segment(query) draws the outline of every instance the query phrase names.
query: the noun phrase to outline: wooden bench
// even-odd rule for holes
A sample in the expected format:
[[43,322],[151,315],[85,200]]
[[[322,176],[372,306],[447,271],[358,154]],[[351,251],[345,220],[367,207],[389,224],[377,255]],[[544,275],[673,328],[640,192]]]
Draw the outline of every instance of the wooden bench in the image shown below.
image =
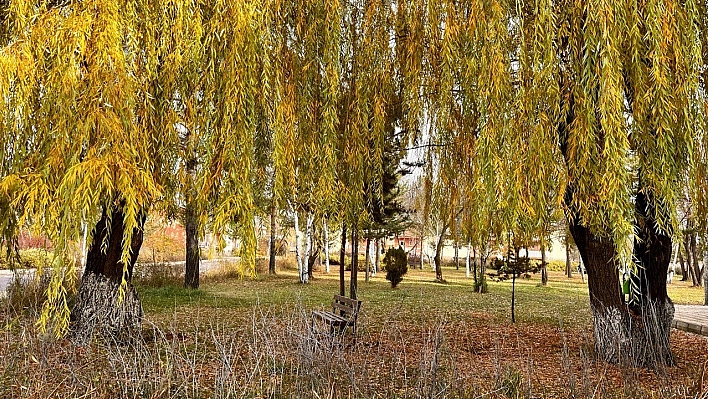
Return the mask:
[[313,328],[316,321],[322,322],[330,327],[330,333],[334,332],[334,328],[338,328],[340,333],[344,332],[345,328],[351,325],[355,337],[356,335],[356,324],[359,311],[362,301],[338,295],[334,295],[332,303],[332,311],[312,311],[312,322]]

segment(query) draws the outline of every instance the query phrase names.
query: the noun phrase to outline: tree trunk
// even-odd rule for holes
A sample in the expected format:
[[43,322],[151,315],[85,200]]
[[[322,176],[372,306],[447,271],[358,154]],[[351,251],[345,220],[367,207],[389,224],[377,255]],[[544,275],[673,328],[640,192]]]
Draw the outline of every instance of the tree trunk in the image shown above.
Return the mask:
[[341,297],[346,295],[345,290],[345,261],[346,247],[346,243],[347,231],[346,226],[343,222],[342,226],[341,241],[339,264],[339,271],[340,293]]
[[469,278],[470,276],[471,269],[470,265],[471,247],[471,242],[472,241],[468,240],[467,247],[466,263],[465,265],[466,271],[465,269],[466,274],[466,278]]
[[331,273],[330,272],[330,264],[329,243],[327,220],[325,219],[323,223],[324,242],[325,262],[325,269],[327,274]]
[[[125,231],[124,216],[121,209],[113,208],[110,216],[105,209],[93,231],[92,241],[87,254],[85,270],[75,303],[70,316],[70,328],[72,340],[79,345],[88,344],[96,333],[104,333],[121,339],[130,337],[140,328],[143,312],[140,300],[132,283],[133,269],[143,242],[143,233],[142,226],[145,220],[145,214],[141,216],[140,227],[134,230],[130,244],[131,256],[128,264],[124,265],[121,260],[123,236]],[[126,282],[125,289],[121,297],[119,290],[124,278]]]
[[423,251],[424,245],[424,236],[421,232],[420,241],[420,270],[423,270],[424,262],[424,255]]
[[188,201],[185,208],[185,222],[186,252],[185,274],[184,287],[186,288],[195,289],[199,288],[200,260],[200,250],[198,240],[198,219],[195,210],[195,205],[194,200],[191,195],[188,195]]
[[455,242],[454,253],[455,260],[456,270],[459,270],[459,263],[460,265],[459,258],[459,245],[456,238]]
[[355,228],[352,232],[352,255],[351,266],[350,289],[350,298],[357,299],[357,284],[358,262],[358,243],[359,239],[358,232]]
[[588,228],[580,224],[577,219],[569,221],[571,232],[587,271],[591,307],[593,314],[594,338],[596,353],[603,360],[614,363],[627,362],[633,365],[653,367],[674,363],[669,344],[670,329],[674,308],[666,292],[666,275],[671,252],[671,238],[657,232],[652,214],[653,210],[648,208],[651,204],[642,192],[638,192],[636,200],[636,208],[638,236],[634,246],[634,256],[639,264],[637,268],[638,274],[632,282],[638,286],[640,298],[629,306],[625,306],[621,292],[615,248],[612,241],[596,235]]
[[271,200],[270,225],[269,257],[269,274],[273,275],[276,274],[276,245],[275,247],[276,239],[276,215],[277,213],[275,197],[275,193],[274,191]]
[[685,233],[683,239],[685,258],[687,265],[687,270],[692,282],[692,285],[695,286],[697,285],[697,279],[694,271],[693,262],[693,258],[691,250],[690,239],[690,233]]
[[446,229],[444,228],[442,233],[439,237],[436,247],[436,250],[434,259],[436,275],[436,281],[440,282],[444,281],[442,273],[442,268],[441,264],[442,252],[444,237]]
[[693,258],[693,271],[692,275],[694,275],[696,283],[695,286],[701,286],[703,278],[698,255],[696,237],[696,233],[690,233],[690,243],[691,251]]
[[295,239],[296,261],[298,268],[298,274],[300,282],[304,284],[304,266],[302,250],[301,245],[301,235],[299,227],[299,216],[297,210],[293,210],[294,217]]
[[[568,238],[566,234],[565,244],[566,262],[566,274],[568,278],[572,278],[572,267],[571,254],[570,241],[569,236]],[[565,233],[568,234],[570,233]]]
[[[517,274],[515,269],[512,273],[512,290],[511,311],[511,322],[515,324],[515,284],[516,276]],[[517,256],[517,260],[518,262],[518,258]]]
[[683,255],[679,245],[678,254],[678,256],[681,269],[682,273],[682,276],[681,281],[687,281],[688,279],[688,274]]
[[375,251],[376,251],[375,255],[375,259],[373,273],[374,277],[378,272],[380,263],[380,238],[375,239]]
[[708,265],[708,253],[704,253],[704,269],[703,274],[704,296],[704,306],[708,306],[708,270],[705,269],[706,265]]
[[367,237],[366,242],[366,246],[365,267],[365,282],[369,282],[370,266],[370,259],[371,239]]
[[[542,245],[541,248],[541,274],[542,286],[547,286],[548,284],[548,273],[546,259],[546,250],[544,245]],[[527,252],[527,257],[528,255],[528,250]]]
[[306,242],[305,261],[304,265],[307,266],[303,269],[301,281],[305,283],[309,283],[309,279],[312,275],[312,269],[314,262],[314,258],[313,256],[314,252],[313,233],[314,215],[312,212],[308,212],[306,222]]

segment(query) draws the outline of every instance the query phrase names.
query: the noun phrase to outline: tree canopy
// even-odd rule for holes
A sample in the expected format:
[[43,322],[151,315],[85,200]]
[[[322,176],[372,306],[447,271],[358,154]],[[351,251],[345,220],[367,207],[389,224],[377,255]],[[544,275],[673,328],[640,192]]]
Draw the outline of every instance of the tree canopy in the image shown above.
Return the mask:
[[[706,92],[708,49],[705,1],[639,0],[626,2],[549,0],[389,0],[339,1],[331,0],[199,2],[193,1],[61,1],[17,0],[0,8],[0,125],[2,160],[0,172],[0,218],[5,239],[10,243],[20,227],[31,225],[45,233],[62,254],[79,235],[82,223],[92,223],[104,213],[123,215],[121,262],[128,271],[134,233],[140,230],[145,212],[171,204],[184,180],[180,134],[187,130],[203,148],[196,184],[199,202],[209,205],[200,217],[217,231],[233,230],[241,237],[244,262],[252,266],[255,252],[254,215],[254,174],[269,162],[275,173],[275,195],[315,214],[333,215],[358,229],[370,218],[365,190],[382,192],[386,144],[393,131],[402,143],[427,144],[429,171],[436,170],[436,190],[450,197],[450,220],[460,212],[463,232],[477,244],[509,231],[544,236],[555,211],[564,209],[576,240],[584,233],[590,246],[610,241],[597,270],[616,272],[616,265],[664,259],[664,255],[636,256],[638,251],[656,254],[677,229],[676,203],[690,189],[699,216],[706,214]],[[57,283],[49,301],[67,313]],[[272,151],[269,160],[262,160],[264,142]],[[649,285],[646,294],[662,297]]]

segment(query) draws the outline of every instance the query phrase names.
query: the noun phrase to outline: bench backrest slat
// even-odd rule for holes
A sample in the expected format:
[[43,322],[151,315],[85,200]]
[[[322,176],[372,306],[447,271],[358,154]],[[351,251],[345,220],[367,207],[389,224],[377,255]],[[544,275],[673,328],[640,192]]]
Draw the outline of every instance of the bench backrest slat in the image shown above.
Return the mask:
[[361,301],[345,297],[338,295],[334,295],[334,298],[332,304],[333,313],[337,313],[342,315],[342,316],[351,320],[356,320],[361,303]]

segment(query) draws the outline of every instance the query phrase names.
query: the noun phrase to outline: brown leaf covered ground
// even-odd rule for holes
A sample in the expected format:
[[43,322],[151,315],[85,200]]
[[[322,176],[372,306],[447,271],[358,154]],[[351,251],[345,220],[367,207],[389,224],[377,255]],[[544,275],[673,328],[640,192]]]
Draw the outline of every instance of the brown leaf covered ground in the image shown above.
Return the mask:
[[[140,289],[147,315],[141,339],[123,343],[97,338],[92,345],[78,348],[65,339],[57,341],[36,334],[31,317],[3,313],[5,328],[0,337],[0,398],[133,397],[176,398],[236,397],[311,398],[508,398],[707,398],[708,339],[674,330],[671,339],[677,366],[656,371],[632,369],[594,361],[586,285],[578,278],[568,279],[552,272],[550,287],[540,287],[535,277],[517,283],[517,323],[510,324],[510,283],[490,283],[490,292],[482,295],[472,292],[472,285],[463,272],[445,268],[446,284],[433,283],[434,272],[412,270],[398,289],[392,290],[380,274],[368,283],[360,281],[359,291],[363,304],[356,341],[350,334],[333,338],[318,328],[311,329],[310,311],[327,307],[338,287],[336,276],[319,273],[310,285],[299,285],[293,272],[284,269],[278,276],[246,280],[210,277],[199,291],[185,291],[177,284],[158,287],[144,285]],[[703,290],[676,283],[670,287],[670,295],[679,303],[700,303]]]

